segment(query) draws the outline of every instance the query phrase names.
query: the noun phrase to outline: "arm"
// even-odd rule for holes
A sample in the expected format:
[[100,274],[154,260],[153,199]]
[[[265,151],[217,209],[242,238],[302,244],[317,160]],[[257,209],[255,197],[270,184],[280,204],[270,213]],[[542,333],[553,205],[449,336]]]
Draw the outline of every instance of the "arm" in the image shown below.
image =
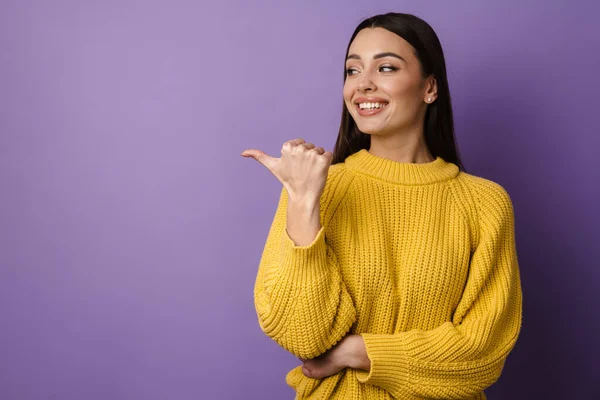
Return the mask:
[[[270,337],[287,350],[298,357],[307,359],[316,357],[329,349],[344,337],[356,319],[356,309],[343,281],[334,251],[326,242],[324,226],[319,226],[316,234],[311,234],[310,221],[315,215],[309,211],[304,214],[307,219],[297,215],[288,217],[288,195],[286,190],[282,189],[276,213],[268,236],[260,263],[254,290],[255,305],[261,329]],[[327,215],[331,215],[333,207],[330,200],[333,195],[329,177],[328,182],[321,197],[318,218],[328,221]],[[314,239],[305,245],[298,245],[290,238],[286,225],[287,221],[295,225],[290,227],[296,240],[307,242],[314,235]]]
[[321,229],[320,216],[320,206],[318,201],[298,199],[294,199],[287,196],[286,228],[286,232],[288,236],[297,247],[305,247],[310,245],[315,239]]
[[[455,311],[453,319],[432,330],[413,330],[396,334],[361,334],[365,344],[361,350],[360,341],[353,362],[356,368],[364,368],[368,371],[357,369],[357,379],[362,383],[377,385],[394,395],[407,391],[416,396],[440,399],[460,399],[475,395],[492,384],[499,378],[507,356],[514,346],[520,330],[522,317],[522,292],[515,244],[513,206],[507,193],[498,185],[488,185],[479,207],[480,228],[479,241],[470,261],[470,273],[462,298]],[[368,354],[369,364],[364,359],[364,353]]]

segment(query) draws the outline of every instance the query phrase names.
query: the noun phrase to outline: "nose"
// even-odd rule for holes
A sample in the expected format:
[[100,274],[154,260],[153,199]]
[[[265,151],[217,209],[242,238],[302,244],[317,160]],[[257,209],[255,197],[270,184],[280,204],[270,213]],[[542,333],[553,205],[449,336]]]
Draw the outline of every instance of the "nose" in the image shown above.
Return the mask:
[[372,91],[376,90],[376,86],[371,77],[369,73],[365,71],[361,75],[358,82],[357,87],[357,91],[361,92]]

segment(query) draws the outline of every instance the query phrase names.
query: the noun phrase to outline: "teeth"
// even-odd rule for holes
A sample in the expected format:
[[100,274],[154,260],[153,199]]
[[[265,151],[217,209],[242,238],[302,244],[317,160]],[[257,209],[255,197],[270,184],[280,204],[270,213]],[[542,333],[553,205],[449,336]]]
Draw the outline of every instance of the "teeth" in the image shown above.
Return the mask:
[[370,103],[359,103],[359,108],[362,109],[367,109],[371,110],[374,109],[383,108],[388,104],[382,103],[372,103],[368,102]]

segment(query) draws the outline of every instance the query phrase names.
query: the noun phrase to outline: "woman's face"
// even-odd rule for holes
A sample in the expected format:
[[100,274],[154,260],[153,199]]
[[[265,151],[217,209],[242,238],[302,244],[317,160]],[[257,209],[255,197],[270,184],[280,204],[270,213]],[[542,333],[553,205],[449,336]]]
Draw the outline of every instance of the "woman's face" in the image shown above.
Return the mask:
[[432,103],[435,99],[435,88],[428,84],[429,80],[421,77],[420,63],[413,52],[414,48],[401,37],[383,28],[366,28],[359,32],[350,46],[346,63],[346,78],[343,89],[344,102],[359,130],[368,134],[389,134],[407,129],[422,123],[426,109],[426,99],[431,98]]

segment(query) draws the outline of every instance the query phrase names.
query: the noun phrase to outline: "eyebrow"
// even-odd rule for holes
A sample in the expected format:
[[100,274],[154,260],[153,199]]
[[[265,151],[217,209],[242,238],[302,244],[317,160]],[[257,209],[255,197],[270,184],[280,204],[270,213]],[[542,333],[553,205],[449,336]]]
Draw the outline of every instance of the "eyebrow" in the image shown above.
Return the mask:
[[[373,59],[378,59],[386,57],[394,57],[399,59],[407,63],[405,59],[399,55],[395,53],[391,52],[384,52],[382,53],[374,54]],[[347,60],[352,59],[362,60],[360,56],[356,54],[352,54],[348,55]]]

